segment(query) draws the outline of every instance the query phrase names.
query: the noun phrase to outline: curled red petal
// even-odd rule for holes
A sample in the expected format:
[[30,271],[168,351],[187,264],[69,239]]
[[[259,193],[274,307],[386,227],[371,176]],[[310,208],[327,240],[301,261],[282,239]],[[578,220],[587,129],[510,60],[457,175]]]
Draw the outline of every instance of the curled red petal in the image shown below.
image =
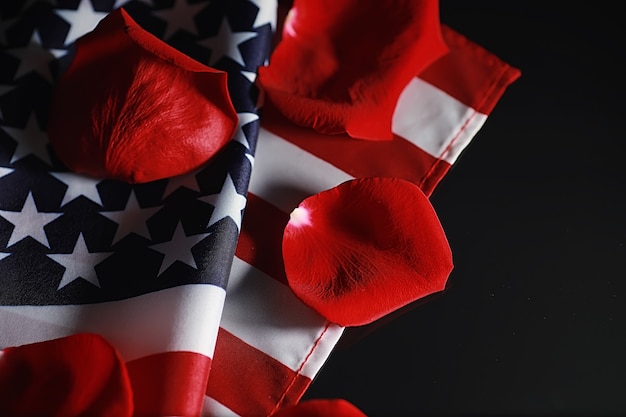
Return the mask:
[[96,29],[76,41],[76,53],[70,66],[56,85],[51,104],[48,131],[50,142],[57,156],[70,170],[91,176],[117,179],[132,183],[141,183],[189,173],[206,163],[234,136],[238,119],[227,89],[227,74],[199,63],[168,45],[140,27],[121,7],[112,12],[100,22]]
[[269,65],[259,69],[259,81],[270,101],[289,119],[296,124],[311,127],[324,134],[346,133],[355,138],[374,140],[392,139],[391,123],[396,104],[401,93],[409,81],[435,60],[448,51],[441,34],[438,0],[395,0],[391,2],[376,0],[295,0],[286,18],[281,39],[270,58]]
[[93,334],[77,334],[68,337],[8,348],[0,353],[0,415],[16,417],[28,416],[69,417],[77,416],[130,417],[133,413],[133,400],[131,387],[125,365],[115,349],[103,337]]
[[443,229],[429,200],[414,183],[395,178],[362,178],[345,182],[336,187],[307,198],[293,211],[284,231],[282,247],[286,276],[290,287],[298,298],[330,321],[343,326],[357,326],[367,324],[415,300],[444,289],[448,277],[453,267],[451,251]]
[[367,417],[361,410],[351,403],[343,399],[310,399],[294,405],[284,407],[278,410],[272,417]]

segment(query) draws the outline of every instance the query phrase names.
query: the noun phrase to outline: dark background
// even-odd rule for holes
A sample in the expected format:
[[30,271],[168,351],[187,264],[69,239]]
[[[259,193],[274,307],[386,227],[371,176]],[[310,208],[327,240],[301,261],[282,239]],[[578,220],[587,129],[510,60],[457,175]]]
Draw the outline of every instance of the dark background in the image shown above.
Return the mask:
[[626,415],[626,220],[625,105],[624,24],[619,2],[533,2],[441,0],[441,21],[521,70],[523,75],[506,90],[485,124],[431,197],[447,235],[456,261],[447,290],[375,325],[348,330],[303,398],[345,398],[370,416],[476,415]]

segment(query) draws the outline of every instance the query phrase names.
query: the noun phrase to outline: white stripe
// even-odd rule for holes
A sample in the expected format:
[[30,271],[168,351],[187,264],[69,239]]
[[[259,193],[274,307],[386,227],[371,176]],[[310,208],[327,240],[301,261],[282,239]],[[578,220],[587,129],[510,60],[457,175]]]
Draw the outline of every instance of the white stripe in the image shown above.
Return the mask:
[[[326,326],[327,321],[295,297],[289,287],[277,281],[251,265],[236,257],[233,264],[227,290],[227,299],[222,316],[221,327],[255,348],[276,359],[294,371],[299,369],[306,355],[315,344]],[[302,372],[306,376],[312,378],[317,372],[343,332],[343,328],[332,324],[316,348],[315,357],[310,358]]]
[[348,174],[325,161],[307,152],[261,127],[255,157],[256,163],[251,175],[249,191],[287,213],[291,212],[304,198],[328,189],[353,178]]
[[326,329],[324,334],[319,337],[317,346],[311,346],[311,350],[304,353],[310,355],[306,358],[306,362],[300,371],[301,374],[312,379],[318,374],[321,368],[326,361],[340,339],[345,329],[344,327],[330,323]]
[[[462,151],[487,119],[487,115],[478,112],[472,108],[467,106],[445,92],[418,78],[414,78],[407,86],[399,98],[392,122],[392,129],[394,133],[406,139],[436,158],[441,158],[450,164],[454,163]],[[464,129],[460,134],[459,129]]]
[[91,332],[100,334],[116,347],[124,359],[128,361],[157,353],[171,351],[193,351],[212,358],[219,327],[219,323],[226,293],[222,288],[212,285],[186,285],[167,289],[124,300],[84,305],[50,306],[0,306],[0,348],[42,341],[82,332]]
[[237,414],[216,400],[205,395],[201,417],[239,417],[239,414]]
[[467,121],[466,124],[456,138],[453,138],[453,142],[451,143],[447,153],[443,155],[443,159],[452,164],[457,160],[463,150],[467,147],[486,121],[488,116],[482,113],[474,112]]

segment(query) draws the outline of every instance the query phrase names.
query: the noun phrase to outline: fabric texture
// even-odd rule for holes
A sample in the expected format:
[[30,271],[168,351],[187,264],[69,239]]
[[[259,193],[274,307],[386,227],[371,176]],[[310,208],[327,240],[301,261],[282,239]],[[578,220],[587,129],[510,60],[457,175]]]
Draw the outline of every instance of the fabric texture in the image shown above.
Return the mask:
[[[520,72],[446,26],[442,33],[450,51],[408,83],[401,95],[392,122],[393,139],[383,142],[359,141],[339,136],[329,137],[287,122],[268,102],[261,104],[255,82],[257,68],[269,59],[272,35],[278,26],[276,0],[193,0],[41,0],[2,3],[0,34],[0,349],[86,332],[98,333],[116,347],[127,366],[138,415],[270,416],[286,405],[297,403],[342,336],[344,328],[327,321],[299,301],[287,287],[281,255],[281,236],[289,214],[302,199],[354,178],[370,176],[398,177],[416,183],[428,197],[483,125],[507,87]],[[228,73],[228,88],[239,118],[239,127],[233,139],[209,164],[188,175],[135,185],[77,175],[64,167],[51,151],[46,134],[49,104],[55,82],[72,61],[75,40],[93,29],[111,10],[121,6],[142,27],[194,59]]]
[[[244,210],[259,123],[258,91],[254,84],[256,69],[268,59],[275,5],[267,12],[258,8],[262,3],[246,1],[186,2],[86,0],[3,2],[2,7],[2,48],[0,52],[0,176],[0,348],[29,344],[81,332],[99,334],[116,347],[127,366],[134,396],[135,415],[199,415],[202,408],[230,270]],[[46,131],[53,90],[75,57],[77,39],[93,30],[104,17],[121,6],[139,26],[200,63],[228,73],[228,89],[240,123],[235,135],[208,163],[188,174],[137,184],[76,174],[62,165],[49,143]],[[61,123],[84,123],[79,115],[68,112]]]
[[289,219],[289,213],[306,197],[331,188],[353,178],[380,176],[401,178],[416,183],[428,197],[474,138],[509,85],[521,75],[520,71],[444,25],[443,34],[451,51],[410,82],[400,97],[393,121],[394,139],[384,142],[357,141],[347,136],[326,136],[290,123],[268,102],[264,103],[256,157],[248,195],[248,202],[231,275],[207,393],[205,415],[271,415],[284,406],[296,403],[302,396],[342,336],[344,328],[328,322],[294,300],[287,286],[281,254],[282,231]]

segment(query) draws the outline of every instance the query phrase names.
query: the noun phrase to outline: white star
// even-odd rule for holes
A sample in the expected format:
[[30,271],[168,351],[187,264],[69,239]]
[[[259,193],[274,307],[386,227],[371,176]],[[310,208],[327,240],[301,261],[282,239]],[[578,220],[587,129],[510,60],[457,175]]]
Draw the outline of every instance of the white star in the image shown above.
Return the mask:
[[34,44],[53,55],[56,59],[62,57],[68,53],[68,51],[64,49],[49,48],[43,45],[39,32],[35,29],[31,35],[30,44]]
[[240,71],[242,75],[252,83],[254,83],[257,77],[257,73],[252,71],[247,71],[243,70],[241,71]]
[[94,10],[90,0],[81,0],[77,10],[55,10],[56,13],[68,23],[70,24],[70,29],[66,37],[64,45],[68,45],[72,43],[80,37],[92,31],[97,25],[107,14],[106,12],[100,12]]
[[1,178],[13,172],[15,170],[13,169],[4,167],[0,167],[0,178]]
[[198,35],[197,29],[193,18],[199,13],[199,11],[206,7],[207,3],[194,4],[192,5],[188,4],[186,0],[177,0],[172,8],[155,11],[152,13],[166,21],[167,25],[164,39],[167,39],[181,29],[185,30],[196,35]]
[[259,9],[252,27],[256,28],[262,26],[267,23],[269,23],[273,32],[276,28],[277,14],[278,7],[277,0],[249,0],[254,3]]
[[238,46],[248,40],[257,36],[257,32],[232,32],[226,18],[224,18],[217,35],[200,41],[198,43],[211,49],[209,64],[209,66],[213,66],[222,56],[228,56],[242,66],[246,66]]
[[230,174],[227,174],[227,177],[219,194],[209,195],[204,197],[200,197],[199,200],[206,202],[214,206],[214,208],[207,226],[208,227],[229,216],[235,223],[238,229],[241,229],[242,211],[246,205],[246,200],[245,196],[238,194]]
[[1,260],[11,255],[11,253],[6,253],[2,252],[4,253],[0,253],[0,260]]
[[166,255],[158,273],[158,276],[177,260],[187,264],[196,269],[198,269],[196,262],[191,251],[191,248],[211,233],[205,233],[189,236],[185,236],[181,223],[178,223],[171,241],[149,246]]
[[7,52],[21,60],[13,79],[16,79],[33,71],[37,72],[45,79],[53,84],[53,76],[49,65],[51,61],[68,53],[64,50],[51,49],[43,47],[38,31],[34,30],[29,43],[26,47],[20,48],[7,49]]
[[49,248],[49,243],[44,230],[44,226],[62,215],[62,213],[53,213],[39,212],[37,208],[31,193],[29,192],[23,207],[20,212],[0,210],[0,215],[10,222],[15,226],[7,245],[10,246],[28,236],[36,240],[45,246]]
[[34,114],[31,114],[25,127],[22,129],[4,126],[0,126],[8,134],[17,142],[17,146],[13,155],[10,161],[12,163],[28,155],[33,154],[45,162],[51,165],[50,157],[47,150],[48,138],[46,132],[42,131],[39,127]]
[[49,173],[67,185],[68,187],[62,201],[61,206],[62,206],[80,196],[84,196],[89,199],[102,206],[103,204],[96,186],[102,179],[93,178],[73,173],[51,172]]
[[71,254],[47,254],[52,259],[66,268],[57,289],[59,290],[79,278],[82,278],[100,289],[100,283],[96,275],[95,266],[110,255],[110,253],[90,253],[86,245],[82,233],[80,233],[74,248]]
[[151,240],[151,237],[145,221],[161,208],[159,207],[141,208],[138,203],[134,192],[131,192],[126,206],[124,210],[118,211],[101,212],[102,215],[117,223],[119,225],[112,243],[114,244],[130,233],[135,233]]
[[184,187],[195,191],[200,192],[200,188],[197,181],[196,177],[197,171],[187,174],[168,178],[168,182],[165,189],[163,197],[164,198],[179,188]]
[[259,117],[257,114],[248,112],[238,113],[239,122],[238,123],[238,128],[233,139],[238,142],[245,146],[250,151],[250,146],[246,136],[242,128],[246,125],[250,123],[259,119]]
[[[116,1],[112,9],[113,10],[117,9],[118,8],[131,1],[132,0],[116,0]],[[153,7],[153,0],[137,0],[146,4],[151,7]]]

